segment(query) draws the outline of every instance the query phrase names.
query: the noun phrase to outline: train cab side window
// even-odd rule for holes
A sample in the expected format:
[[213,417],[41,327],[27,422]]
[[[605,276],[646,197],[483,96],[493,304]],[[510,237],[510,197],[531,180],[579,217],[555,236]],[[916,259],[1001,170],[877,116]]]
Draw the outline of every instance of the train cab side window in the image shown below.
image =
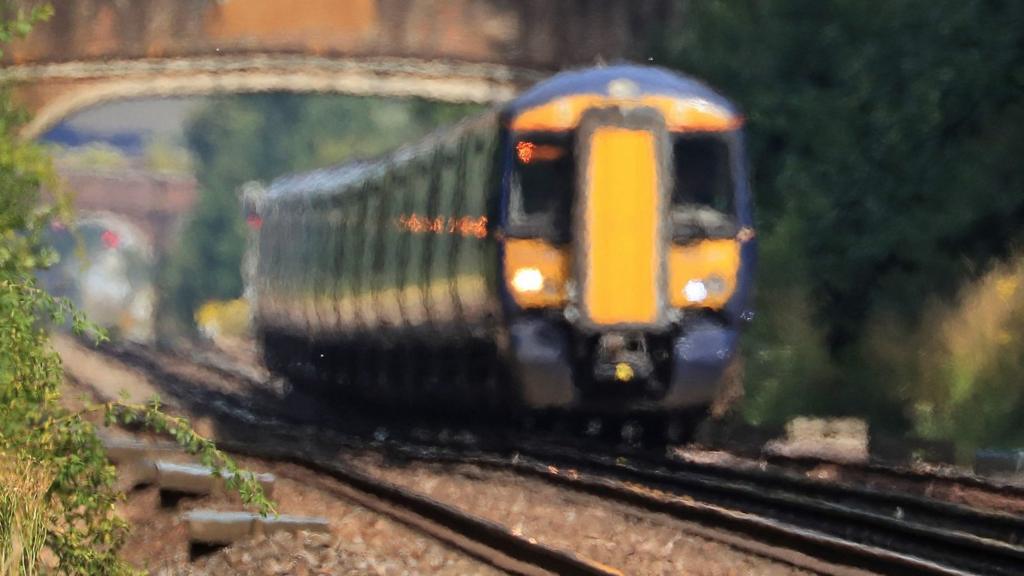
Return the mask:
[[676,242],[683,243],[705,238],[731,238],[738,232],[734,204],[734,185],[731,168],[730,145],[718,134],[683,134],[675,137],[673,147],[674,186],[672,193],[672,211],[673,235]]
[[512,228],[530,236],[536,236],[556,241],[568,240],[569,217],[574,185],[574,163],[570,136],[564,135],[538,135],[518,138],[514,141],[513,166],[510,183],[510,195],[509,220]]

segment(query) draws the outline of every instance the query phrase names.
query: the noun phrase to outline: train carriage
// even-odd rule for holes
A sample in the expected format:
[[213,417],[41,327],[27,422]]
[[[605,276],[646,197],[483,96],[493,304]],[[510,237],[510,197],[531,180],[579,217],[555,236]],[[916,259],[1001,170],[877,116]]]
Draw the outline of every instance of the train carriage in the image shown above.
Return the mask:
[[561,73],[489,112],[382,157],[279,178],[250,207],[261,218],[251,279],[257,327],[269,367],[299,381],[390,403],[461,410],[559,409],[591,413],[673,412],[706,406],[714,399],[726,369],[735,359],[740,326],[748,319],[755,240],[741,133],[742,119],[730,102],[703,84],[660,68],[613,66]]

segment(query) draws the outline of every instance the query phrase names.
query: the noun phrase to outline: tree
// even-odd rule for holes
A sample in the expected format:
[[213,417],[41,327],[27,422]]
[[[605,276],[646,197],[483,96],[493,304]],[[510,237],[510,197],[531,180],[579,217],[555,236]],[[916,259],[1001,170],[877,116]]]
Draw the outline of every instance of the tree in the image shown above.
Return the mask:
[[[1024,5],[1008,1],[902,0],[869,6],[856,0],[722,0],[685,3],[684,29],[665,31],[656,48],[657,60],[702,77],[735,98],[746,111],[761,236],[768,244],[780,229],[792,240],[787,249],[767,253],[761,269],[773,271],[761,279],[758,308],[770,319],[788,313],[778,308],[781,295],[795,288],[808,296],[815,324],[821,326],[827,355],[837,368],[822,386],[827,389],[816,411],[871,413],[880,422],[899,427],[906,413],[901,387],[879,379],[864,348],[864,333],[880,317],[895,317],[912,325],[920,320],[927,294],[947,300],[992,260],[1006,257],[1022,238],[1024,175],[1019,160],[1024,154]],[[795,342],[781,328],[750,347],[772,350],[810,344]],[[784,273],[793,264],[810,275]]]

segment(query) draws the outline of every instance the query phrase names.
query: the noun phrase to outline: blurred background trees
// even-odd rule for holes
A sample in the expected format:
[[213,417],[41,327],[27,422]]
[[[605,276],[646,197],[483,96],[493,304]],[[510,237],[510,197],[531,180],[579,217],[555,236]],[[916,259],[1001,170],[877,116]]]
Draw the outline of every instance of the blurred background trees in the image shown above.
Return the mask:
[[[1014,326],[1022,311],[1017,289],[988,290],[994,279],[977,280],[997,262],[1017,260],[1024,227],[1024,4],[1010,1],[906,0],[868,5],[855,0],[735,0],[686,3],[682,29],[664,31],[653,50],[655,61],[700,76],[739,102],[746,114],[763,255],[760,263],[758,317],[748,346],[748,418],[776,422],[796,412],[867,415],[877,426],[900,431],[916,425],[918,432],[949,437],[982,425],[992,432],[985,441],[1010,440],[1005,432],[1022,412],[1020,353],[1024,346]],[[965,375],[982,373],[964,346],[950,342],[934,327],[948,320],[957,336],[993,356],[991,335],[967,320],[987,306],[1010,308],[995,364],[1006,384],[993,387]],[[970,407],[972,424],[956,422],[948,402]],[[1019,267],[997,277],[1020,277]]]

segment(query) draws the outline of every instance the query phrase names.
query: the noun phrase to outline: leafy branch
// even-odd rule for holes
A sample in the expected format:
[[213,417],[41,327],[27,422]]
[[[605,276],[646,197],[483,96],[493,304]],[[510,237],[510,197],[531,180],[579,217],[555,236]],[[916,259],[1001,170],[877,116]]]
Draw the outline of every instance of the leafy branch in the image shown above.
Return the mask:
[[[88,333],[97,341],[107,338],[67,299],[54,297],[39,286],[34,273],[55,263],[58,255],[47,242],[47,231],[57,223],[67,224],[71,219],[70,196],[61,188],[48,153],[39,144],[18,138],[18,130],[29,116],[11,100],[9,89],[0,88],[0,353],[0,573],[36,574],[44,570],[44,558],[52,558],[45,568],[53,573],[102,575],[135,573],[118,556],[130,529],[115,507],[125,496],[116,488],[116,471],[108,461],[94,424],[87,419],[89,409],[73,412],[60,404],[64,378],[61,360],[48,341],[52,326],[69,326],[77,334]],[[189,427],[187,420],[162,414],[157,403],[139,406],[113,403],[90,409],[104,413],[107,422],[139,422],[170,435],[224,478],[226,485],[266,515],[274,510],[252,473],[240,471],[238,465]],[[0,0],[0,46],[26,35],[33,25],[51,16],[52,6]],[[50,191],[45,203],[42,189]]]
[[105,424],[109,426],[117,424],[140,426],[151,431],[171,437],[188,453],[198,457],[201,463],[211,469],[213,473],[224,480],[227,488],[238,493],[245,504],[253,506],[263,515],[276,514],[274,504],[267,497],[254,473],[240,469],[236,462],[222,451],[218,449],[213,441],[197,433],[192,427],[187,419],[169,415],[162,411],[158,399],[143,404],[122,402],[109,402],[102,405]]
[[[16,39],[25,38],[36,24],[48,20],[54,13],[53,7],[49,2],[33,5],[27,8],[20,6],[14,9],[6,0],[0,7],[0,46],[7,44]],[[0,47],[0,57],[4,56],[3,51]],[[9,13],[13,11],[13,16]]]

